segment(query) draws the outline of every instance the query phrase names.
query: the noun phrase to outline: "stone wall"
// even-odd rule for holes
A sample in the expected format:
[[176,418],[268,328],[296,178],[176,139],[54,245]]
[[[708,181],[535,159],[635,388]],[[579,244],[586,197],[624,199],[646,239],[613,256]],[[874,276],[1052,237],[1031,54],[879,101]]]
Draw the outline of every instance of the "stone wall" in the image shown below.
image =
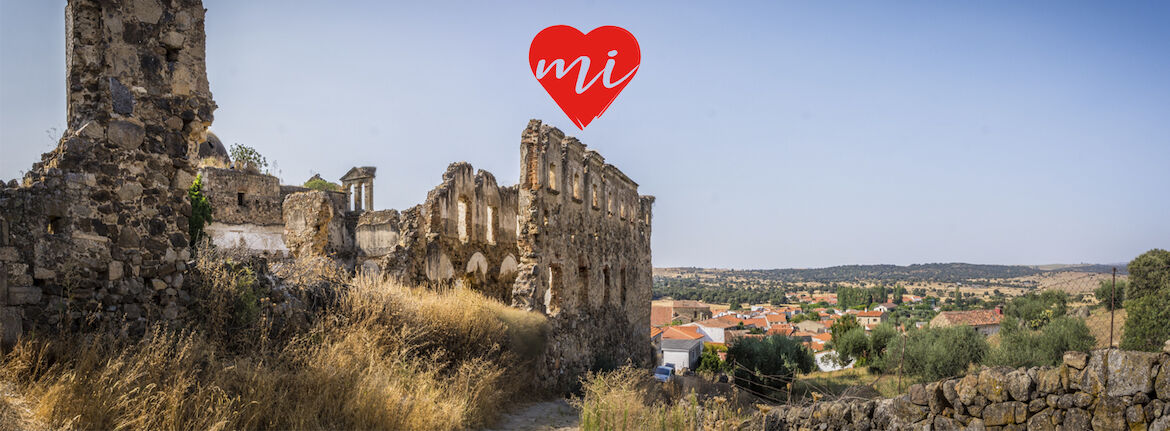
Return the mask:
[[187,219],[191,211],[185,192],[195,176],[187,154],[197,153],[215,109],[205,76],[203,12],[201,1],[116,0],[71,0],[66,4],[67,128],[57,146],[30,169],[19,185],[12,181],[0,189],[0,295],[0,324],[7,344],[23,331],[46,327],[75,327],[93,323],[127,324],[138,328],[146,318],[174,319],[185,309],[182,274],[189,251]]
[[241,170],[205,167],[198,170],[202,178],[203,191],[212,207],[212,222],[205,227],[205,231],[215,245],[219,247],[242,247],[253,252],[283,257],[288,251],[282,237],[284,229],[282,212],[283,194],[278,178],[269,175]]
[[638,195],[636,183],[575,138],[567,137],[557,129],[533,119],[522,134],[521,151],[522,174],[519,186],[519,261],[518,276],[512,291],[513,306],[542,312],[549,316],[551,329],[542,377],[553,387],[572,387],[583,371],[631,362],[641,365],[649,364],[652,357],[648,333],[652,283],[650,241],[653,197]]
[[822,402],[806,406],[779,406],[766,414],[764,426],[768,430],[840,429],[845,430],[897,429],[948,430],[1165,430],[1170,429],[1170,341],[1164,353],[1152,353],[1115,350],[1097,350],[1090,353],[1071,352],[1066,354],[1062,366],[1021,369],[985,368],[977,373],[933,383],[912,386],[907,394],[894,399]]

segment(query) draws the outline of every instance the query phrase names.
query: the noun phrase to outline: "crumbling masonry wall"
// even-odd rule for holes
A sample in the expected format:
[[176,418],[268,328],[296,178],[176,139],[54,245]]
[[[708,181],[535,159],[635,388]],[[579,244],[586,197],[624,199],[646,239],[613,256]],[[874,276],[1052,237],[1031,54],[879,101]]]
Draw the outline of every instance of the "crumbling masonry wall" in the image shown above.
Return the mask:
[[56,149],[43,155],[18,185],[13,182],[0,189],[0,321],[4,343],[12,343],[21,332],[44,327],[76,327],[88,322],[109,323],[136,330],[146,318],[173,319],[183,314],[188,297],[183,291],[184,260],[189,256],[187,226],[190,207],[185,190],[195,177],[188,156],[204,138],[215,107],[207,84],[204,57],[204,10],[199,0],[69,0],[66,6],[67,127]]
[[557,129],[533,119],[522,134],[521,151],[522,174],[519,186],[519,268],[512,294],[512,305],[525,309],[542,312],[550,317],[550,334],[541,377],[549,387],[573,388],[578,377],[587,370],[617,366],[630,361],[637,365],[649,364],[652,356],[649,332],[652,274],[650,242],[653,197],[639,195],[635,183],[575,138],[567,137]]
[[776,406],[766,415],[764,426],[767,431],[825,429],[856,430],[961,430],[1163,430],[1170,429],[1170,343],[1166,353],[1155,353],[1114,350],[1095,350],[1089,354],[1077,352],[1066,353],[1062,366],[1012,369],[1002,368],[986,368],[965,377],[912,386],[906,395],[891,399],[822,402],[804,406]]
[[433,285],[460,284],[505,302],[510,301],[517,265],[517,187],[500,187],[492,174],[481,170],[477,171],[468,163],[460,162],[449,165],[440,185],[430,191],[424,203],[401,213],[393,210],[362,212],[356,226],[356,242],[360,266],[370,271],[383,271],[388,276],[412,285]]

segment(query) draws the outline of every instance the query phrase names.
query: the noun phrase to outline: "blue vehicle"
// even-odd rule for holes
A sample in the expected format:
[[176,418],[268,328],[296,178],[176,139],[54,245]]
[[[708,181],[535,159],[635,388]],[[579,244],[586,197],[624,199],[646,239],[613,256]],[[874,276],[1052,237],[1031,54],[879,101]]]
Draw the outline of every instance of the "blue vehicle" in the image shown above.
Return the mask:
[[654,375],[655,379],[661,382],[667,382],[671,380],[673,376],[673,372],[674,368],[673,364],[665,364],[665,365],[656,367],[654,370]]

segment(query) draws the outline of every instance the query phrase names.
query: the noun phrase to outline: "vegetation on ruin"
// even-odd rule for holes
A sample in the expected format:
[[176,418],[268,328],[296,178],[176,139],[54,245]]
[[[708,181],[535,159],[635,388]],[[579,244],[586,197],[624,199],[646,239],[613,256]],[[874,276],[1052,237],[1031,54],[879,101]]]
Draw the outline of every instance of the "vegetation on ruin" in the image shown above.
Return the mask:
[[341,185],[319,178],[312,178],[304,183],[302,187],[320,191],[341,191]]
[[258,172],[267,172],[268,162],[265,157],[252,147],[241,145],[237,143],[231,146],[230,151],[230,156],[237,169],[246,169],[253,168]]
[[[22,340],[0,365],[0,384],[23,394],[33,420],[55,429],[173,429],[177,430],[274,429],[413,429],[451,430],[488,425],[503,405],[532,393],[526,376],[544,338],[545,318],[538,314],[521,311],[467,290],[434,291],[403,286],[366,277],[351,279],[329,260],[303,261],[279,269],[289,284],[278,288],[261,276],[253,260],[213,255],[205,249],[197,261],[199,314],[185,329],[154,327],[141,337],[127,337],[115,330],[84,335],[74,333]],[[302,308],[319,308],[315,313],[298,313]]]
[[188,189],[187,193],[191,204],[191,215],[188,219],[190,244],[193,246],[199,243],[203,236],[204,226],[212,221],[212,208],[209,199],[202,193],[202,178],[201,174],[197,174],[192,184]]
[[1137,257],[1129,263],[1127,268],[1130,275],[1126,291],[1127,302],[1125,304],[1127,314],[1121,348],[1132,350],[1157,351],[1170,336],[1170,312],[1170,271],[1170,251],[1159,249],[1153,249]]

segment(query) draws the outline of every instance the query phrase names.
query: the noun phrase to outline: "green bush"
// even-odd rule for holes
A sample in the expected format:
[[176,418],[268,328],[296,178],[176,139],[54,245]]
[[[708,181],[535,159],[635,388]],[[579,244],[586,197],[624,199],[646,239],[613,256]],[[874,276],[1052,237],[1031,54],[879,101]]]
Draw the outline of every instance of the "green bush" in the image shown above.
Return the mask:
[[928,380],[936,380],[959,375],[972,363],[980,363],[989,350],[986,339],[969,326],[954,326],[942,328],[926,328],[909,332],[906,336],[896,338],[888,346],[884,355],[870,367],[872,371],[893,372],[901,365],[904,373]]
[[1154,293],[1145,295],[1141,298],[1128,300],[1125,305],[1127,315],[1124,327],[1124,333],[1120,347],[1127,350],[1157,351],[1161,349],[1166,340],[1170,339],[1170,289],[1163,289]]
[[993,349],[986,360],[986,364],[1007,366],[1017,368],[1050,365],[1059,365],[1066,351],[1088,351],[1096,342],[1083,320],[1065,316],[1055,318],[1038,331],[1019,327],[1018,321],[1009,315],[1001,323],[1001,341],[999,347]]
[[1037,329],[1041,328],[1054,318],[1064,316],[1067,311],[1068,294],[1062,291],[1054,290],[1049,290],[1041,293],[1031,293],[1015,298],[1004,307],[1004,314],[1018,319],[1031,329]]
[[1117,280],[1115,290],[1111,281],[1106,281],[1102,280],[1099,286],[1094,292],[1095,297],[1101,306],[1108,310],[1118,309],[1123,308],[1123,304],[1128,283],[1124,280]]
[[[868,335],[863,328],[856,327],[843,334],[834,344],[834,348],[837,354],[837,362],[843,366],[854,360],[858,361],[855,366],[866,366],[873,360],[883,354],[889,342],[897,336],[896,330],[889,323],[884,323],[874,328]],[[834,330],[838,326],[834,325]]]
[[779,390],[785,383],[790,382],[796,373],[808,373],[815,369],[815,360],[810,350],[795,340],[779,335],[773,335],[762,338],[739,338],[729,346],[727,355],[736,385],[761,394],[769,394]]
[[189,228],[190,245],[195,246],[202,237],[204,230],[204,226],[212,221],[212,209],[209,201],[206,196],[202,193],[202,183],[201,174],[197,174],[193,183],[188,189],[188,196],[191,202],[192,210],[192,215],[188,218]]
[[1170,251],[1159,249],[1153,249],[1139,256],[1128,264],[1129,280],[1126,295],[1129,299],[1139,299],[1146,295],[1170,288]]
[[321,191],[341,191],[341,187],[339,184],[331,182],[318,178],[312,178],[304,183],[303,186],[310,189]]

